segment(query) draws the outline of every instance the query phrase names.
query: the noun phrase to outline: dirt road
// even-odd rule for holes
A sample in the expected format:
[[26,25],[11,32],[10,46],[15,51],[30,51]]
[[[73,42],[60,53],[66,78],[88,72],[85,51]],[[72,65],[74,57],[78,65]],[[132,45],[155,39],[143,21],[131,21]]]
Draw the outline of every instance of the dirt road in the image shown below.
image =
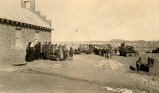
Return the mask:
[[105,89],[104,89],[102,84],[99,84],[92,82],[83,81],[69,78],[65,77],[61,77],[56,75],[50,74],[40,73],[32,71],[18,72],[6,71],[8,72],[4,71],[2,72],[4,73],[0,73],[0,93],[116,93],[114,92],[108,91]]
[[149,93],[158,93],[156,89],[158,89],[159,81],[158,77],[153,77],[143,74],[138,74],[134,72],[130,72],[129,67],[129,65],[133,65],[137,57],[126,58],[124,57],[119,57],[117,56],[110,59],[108,59],[93,55],[76,55],[72,61],[70,60],[62,62],[57,62],[45,60],[40,60],[25,64],[25,65],[18,66],[12,63],[9,67],[4,70],[0,70],[0,93],[55,93]]

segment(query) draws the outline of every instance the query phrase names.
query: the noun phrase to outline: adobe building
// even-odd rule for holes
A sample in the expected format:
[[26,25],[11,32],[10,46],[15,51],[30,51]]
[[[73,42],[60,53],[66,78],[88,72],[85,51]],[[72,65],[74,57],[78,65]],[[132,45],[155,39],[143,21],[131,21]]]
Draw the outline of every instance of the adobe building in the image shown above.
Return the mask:
[[27,43],[31,41],[35,43],[36,42],[43,42],[47,41],[47,42],[51,41],[51,33],[52,29],[51,26],[51,20],[47,20],[46,17],[47,16],[41,15],[40,11],[36,11],[35,8],[35,0],[0,0],[0,42],[0,63],[4,62],[8,62],[12,61],[17,62],[23,61],[25,60],[26,50]]

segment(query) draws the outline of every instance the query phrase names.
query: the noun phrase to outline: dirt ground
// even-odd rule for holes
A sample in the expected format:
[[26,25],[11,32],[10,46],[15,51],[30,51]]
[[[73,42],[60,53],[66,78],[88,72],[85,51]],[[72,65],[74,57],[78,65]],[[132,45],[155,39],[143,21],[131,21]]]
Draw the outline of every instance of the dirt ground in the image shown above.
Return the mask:
[[[135,63],[138,58],[139,57],[126,57],[114,56],[111,58],[104,58],[99,56],[93,55],[75,55],[73,59],[73,60],[62,61],[58,62],[46,60],[39,60],[29,63],[11,63],[11,64],[1,68],[0,72],[4,72],[0,74],[0,90],[1,90],[5,93],[14,93],[10,91],[7,90],[11,90],[16,92],[17,93],[22,93],[20,92],[26,93],[30,92],[34,93],[38,92],[39,93],[43,93],[44,91],[47,93],[52,93],[52,91],[58,93],[75,93],[73,92],[80,93],[104,93],[102,92],[109,93],[158,93],[159,91],[159,79],[158,75],[144,72],[137,73],[136,71],[131,71],[129,68],[130,65],[135,66]],[[57,87],[60,86],[60,89]]]

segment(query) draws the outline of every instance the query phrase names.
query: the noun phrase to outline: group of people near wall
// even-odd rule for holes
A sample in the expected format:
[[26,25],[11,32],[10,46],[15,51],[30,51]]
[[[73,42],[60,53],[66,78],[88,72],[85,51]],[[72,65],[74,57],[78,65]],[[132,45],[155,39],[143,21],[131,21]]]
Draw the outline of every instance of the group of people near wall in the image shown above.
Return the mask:
[[72,59],[74,52],[73,48],[71,48],[68,50],[66,46],[55,44],[51,44],[51,42],[46,42],[42,44],[41,42],[37,42],[34,46],[33,42],[29,42],[26,48],[26,54],[25,61],[28,62],[33,62],[31,61],[42,59],[47,60],[62,61],[67,60],[68,58]]

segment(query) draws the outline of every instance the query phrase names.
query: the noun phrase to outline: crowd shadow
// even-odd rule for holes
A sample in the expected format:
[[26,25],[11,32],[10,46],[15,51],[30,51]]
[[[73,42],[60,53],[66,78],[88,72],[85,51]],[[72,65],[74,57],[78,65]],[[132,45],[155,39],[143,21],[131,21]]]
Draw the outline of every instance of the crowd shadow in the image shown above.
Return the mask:
[[27,64],[25,63],[20,63],[16,64],[12,64],[12,66],[25,66]]

